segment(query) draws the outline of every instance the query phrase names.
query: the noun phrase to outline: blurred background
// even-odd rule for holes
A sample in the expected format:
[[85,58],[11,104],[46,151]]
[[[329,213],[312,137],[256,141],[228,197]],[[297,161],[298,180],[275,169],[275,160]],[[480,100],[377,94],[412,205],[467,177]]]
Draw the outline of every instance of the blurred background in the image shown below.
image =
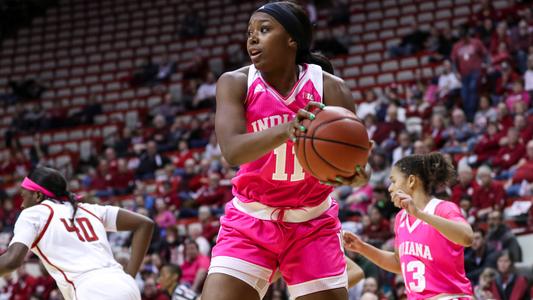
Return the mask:
[[[214,129],[216,79],[224,72],[250,64],[245,45],[248,18],[264,1],[212,0],[0,0],[0,250],[6,250],[20,207],[19,182],[35,166],[51,166],[62,171],[69,179],[71,190],[85,195],[86,201],[120,206],[152,217],[158,225],[138,280],[144,299],[170,299],[157,283],[162,265],[170,263],[181,265],[184,273],[180,280],[200,294],[225,202],[231,199],[231,180],[237,169],[227,164],[221,156]],[[299,1],[316,27],[314,49],[329,56],[337,74],[344,79],[353,92],[354,104],[372,139],[378,143],[368,161],[374,172],[368,185],[357,189],[342,186],[333,191],[341,206],[342,226],[382,249],[393,249],[393,224],[396,211],[386,191],[391,164],[406,155],[434,151],[444,152],[457,168],[458,180],[452,187],[439,191],[440,197],[457,203],[475,230],[474,244],[465,251],[465,268],[479,299],[532,299],[533,257],[533,219],[530,207],[533,199],[533,7],[532,1],[408,0],[349,0]],[[32,256],[24,267],[1,281],[0,299],[62,299],[53,280]],[[365,271],[366,279],[350,290],[350,299],[396,299],[405,299],[402,279],[384,271],[353,253],[348,253]],[[108,235],[118,261],[127,260],[130,238],[127,232]],[[288,299],[283,281],[272,285],[266,299]],[[504,263],[499,252],[508,249],[512,263]],[[524,278],[504,285],[497,278]],[[519,295],[498,297],[495,293]]]

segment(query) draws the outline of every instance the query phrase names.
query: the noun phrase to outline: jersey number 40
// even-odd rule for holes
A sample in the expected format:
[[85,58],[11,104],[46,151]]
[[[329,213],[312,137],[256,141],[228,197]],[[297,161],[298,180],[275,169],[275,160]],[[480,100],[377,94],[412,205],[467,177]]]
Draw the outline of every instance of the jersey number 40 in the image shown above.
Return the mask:
[[95,232],[89,220],[83,216],[79,218],[75,218],[75,224],[71,219],[67,219],[61,218],[61,221],[64,225],[68,232],[75,232],[79,240],[83,242],[88,242],[97,241],[98,237]]

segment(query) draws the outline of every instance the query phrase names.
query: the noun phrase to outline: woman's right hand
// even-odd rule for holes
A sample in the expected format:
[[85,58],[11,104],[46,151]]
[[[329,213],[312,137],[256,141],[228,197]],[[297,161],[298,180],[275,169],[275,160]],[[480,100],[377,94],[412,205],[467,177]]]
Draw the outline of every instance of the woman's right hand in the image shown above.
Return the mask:
[[319,102],[310,101],[303,109],[299,109],[293,120],[287,124],[287,133],[289,138],[294,142],[299,133],[304,133],[308,130],[302,124],[302,120],[308,119],[312,121],[316,117],[314,112],[318,110],[322,110],[325,106],[325,105]]
[[358,236],[350,232],[345,231],[343,234],[344,247],[348,250],[359,253],[363,247],[364,243]]

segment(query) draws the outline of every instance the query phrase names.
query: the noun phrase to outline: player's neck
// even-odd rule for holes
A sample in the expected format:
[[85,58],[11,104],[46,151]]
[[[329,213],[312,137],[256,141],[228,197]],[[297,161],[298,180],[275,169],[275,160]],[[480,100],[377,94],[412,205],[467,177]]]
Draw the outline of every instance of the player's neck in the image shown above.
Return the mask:
[[423,210],[430,201],[432,198],[432,196],[420,191],[415,191],[413,194],[413,200],[415,205],[418,209]]
[[292,89],[294,85],[298,79],[298,70],[299,70],[298,66],[294,65],[294,67],[286,68],[282,70],[278,70],[270,72],[261,72],[261,75],[266,82],[272,87],[281,95],[286,96]]

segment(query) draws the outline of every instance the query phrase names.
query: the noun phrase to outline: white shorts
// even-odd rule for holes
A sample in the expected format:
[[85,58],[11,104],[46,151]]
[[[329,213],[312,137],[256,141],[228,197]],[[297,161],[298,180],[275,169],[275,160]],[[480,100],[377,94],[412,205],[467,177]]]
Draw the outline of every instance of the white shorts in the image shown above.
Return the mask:
[[102,300],[141,300],[141,297],[139,289],[135,281],[132,277],[121,270],[107,270],[103,271],[94,271],[89,273],[80,280],[76,280],[76,296],[75,300],[91,300],[95,299]]

